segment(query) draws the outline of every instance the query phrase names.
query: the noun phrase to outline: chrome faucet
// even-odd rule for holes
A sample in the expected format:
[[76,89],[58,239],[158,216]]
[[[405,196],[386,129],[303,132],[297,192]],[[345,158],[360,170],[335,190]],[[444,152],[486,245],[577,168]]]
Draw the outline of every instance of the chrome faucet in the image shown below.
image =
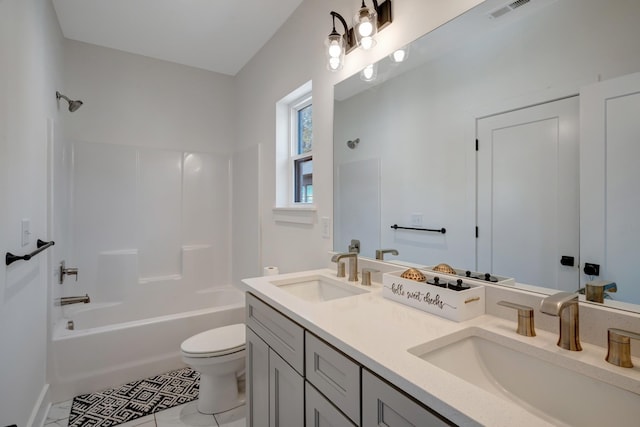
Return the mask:
[[349,276],[348,281],[353,281],[358,282],[358,254],[355,252],[345,253],[335,254],[330,260],[337,263],[344,258],[349,258]]
[[375,252],[375,258],[378,260],[384,260],[384,254],[387,253],[397,256],[399,255],[398,251],[395,249],[377,249]]
[[543,299],[541,303],[540,311],[545,314],[559,317],[559,338],[557,344],[561,348],[573,351],[582,351],[579,338],[579,306],[577,293],[559,292]]
[[87,293],[85,296],[81,296],[61,297],[60,300],[60,305],[63,306],[73,304],[81,303],[85,303],[85,304],[90,302],[90,298]]
[[585,291],[587,301],[602,303],[604,302],[605,292],[617,292],[617,286],[615,282],[612,282],[600,280],[598,281],[589,282],[585,284],[586,293]]

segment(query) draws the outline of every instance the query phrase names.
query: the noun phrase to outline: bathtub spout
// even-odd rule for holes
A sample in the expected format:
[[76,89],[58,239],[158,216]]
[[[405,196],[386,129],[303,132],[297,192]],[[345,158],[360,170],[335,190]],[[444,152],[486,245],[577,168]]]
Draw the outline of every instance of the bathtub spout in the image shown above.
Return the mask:
[[81,303],[85,303],[85,304],[90,302],[90,298],[87,293],[85,296],[81,296],[63,297],[60,298],[60,305],[62,306],[72,304]]

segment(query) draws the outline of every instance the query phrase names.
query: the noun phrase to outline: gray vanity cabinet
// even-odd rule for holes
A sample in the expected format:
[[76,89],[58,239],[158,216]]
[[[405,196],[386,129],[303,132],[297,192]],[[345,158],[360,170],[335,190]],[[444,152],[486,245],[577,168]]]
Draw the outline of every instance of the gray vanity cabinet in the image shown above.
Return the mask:
[[247,427],[370,427],[375,426],[398,427],[426,427],[451,425],[444,419],[364,368],[360,364],[248,292],[246,298],[247,349],[246,353],[247,375]]
[[247,349],[246,354],[247,378],[247,423],[249,427],[295,427],[304,426],[304,329],[251,294],[246,294]]
[[363,369],[362,376],[362,427],[384,426],[389,427],[436,427],[452,425],[396,389],[367,370]]

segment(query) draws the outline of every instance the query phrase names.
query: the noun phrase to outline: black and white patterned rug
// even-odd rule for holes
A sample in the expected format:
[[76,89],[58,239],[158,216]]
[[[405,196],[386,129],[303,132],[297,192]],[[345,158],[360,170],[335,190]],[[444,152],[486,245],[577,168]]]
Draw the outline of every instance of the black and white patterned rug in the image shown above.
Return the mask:
[[68,426],[73,427],[83,427],[87,426],[100,427],[114,426],[123,423],[166,409],[195,400],[198,396],[199,374],[188,367],[178,370],[159,375],[146,379],[132,382],[119,387],[94,393],[77,396],[73,399]]

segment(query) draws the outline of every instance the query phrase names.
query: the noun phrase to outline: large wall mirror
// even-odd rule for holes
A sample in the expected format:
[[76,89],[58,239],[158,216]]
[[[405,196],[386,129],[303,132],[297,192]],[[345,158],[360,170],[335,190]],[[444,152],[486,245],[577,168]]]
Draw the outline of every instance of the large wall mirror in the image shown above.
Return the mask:
[[[551,290],[577,291],[591,280],[616,281],[618,291],[604,303],[634,309],[640,302],[640,285],[632,268],[640,258],[640,226],[635,218],[640,210],[640,174],[635,172],[640,156],[640,90],[637,86],[640,67],[640,2],[633,0],[534,0],[505,8],[510,2],[489,0],[412,43],[407,61],[396,65],[386,58],[377,63],[377,79],[367,83],[356,74],[335,86],[334,131],[334,251],[346,252],[353,238],[360,241],[360,255],[373,258],[377,249],[396,249],[399,255],[386,254],[385,260],[428,266],[445,263],[459,269],[512,277],[518,282]],[[586,262],[599,266],[598,275],[583,272]]]

